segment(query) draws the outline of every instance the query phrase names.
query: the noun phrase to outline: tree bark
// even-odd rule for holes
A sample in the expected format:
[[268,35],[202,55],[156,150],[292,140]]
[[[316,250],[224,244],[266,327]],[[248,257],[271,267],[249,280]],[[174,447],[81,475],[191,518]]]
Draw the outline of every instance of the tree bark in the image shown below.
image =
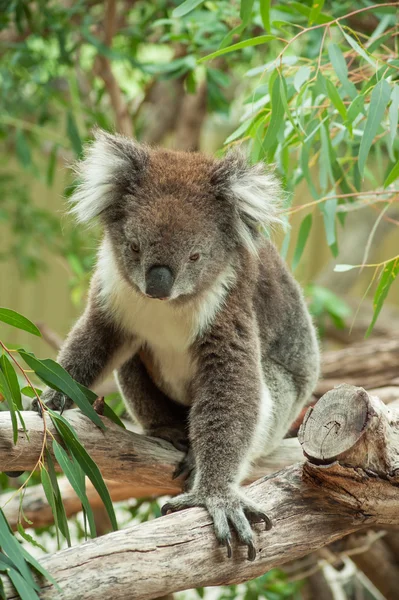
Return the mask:
[[[300,432],[300,440],[308,460],[257,481],[246,489],[249,497],[263,506],[275,525],[271,531],[265,531],[261,524],[254,525],[257,559],[252,563],[245,559],[246,549],[234,544],[232,560],[226,557],[225,549],[217,546],[209,516],[200,508],[190,509],[113,533],[42,559],[42,563],[62,586],[65,600],[83,597],[87,600],[103,598],[149,600],[172,592],[201,586],[239,583],[260,575],[269,569],[309,553],[350,533],[372,526],[399,525],[399,413],[391,411],[376,398],[368,395],[363,389],[341,386],[324,396],[314,408],[310,408]],[[59,593],[46,581],[41,581],[43,599],[59,598]],[[6,598],[17,597],[11,586],[5,580]]]

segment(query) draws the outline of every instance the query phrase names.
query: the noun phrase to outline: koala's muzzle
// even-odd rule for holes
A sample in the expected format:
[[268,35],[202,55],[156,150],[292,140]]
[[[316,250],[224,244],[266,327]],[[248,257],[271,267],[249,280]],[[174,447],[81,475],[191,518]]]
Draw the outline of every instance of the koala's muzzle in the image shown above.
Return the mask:
[[169,268],[165,266],[155,266],[150,268],[146,276],[146,293],[149,297],[161,299],[169,297],[173,286],[174,280],[173,274]]

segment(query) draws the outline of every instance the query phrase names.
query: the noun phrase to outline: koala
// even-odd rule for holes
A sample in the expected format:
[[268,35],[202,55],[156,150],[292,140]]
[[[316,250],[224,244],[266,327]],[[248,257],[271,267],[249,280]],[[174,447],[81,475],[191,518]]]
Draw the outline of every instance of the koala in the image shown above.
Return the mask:
[[[57,360],[77,381],[90,388],[114,370],[127,407],[146,434],[167,440],[183,451],[190,450],[194,468],[188,489],[163,507],[163,514],[195,506],[205,507],[213,520],[216,537],[231,557],[231,535],[234,530],[240,542],[248,547],[248,559],[256,559],[251,522],[264,521],[267,529],[272,524],[262,507],[249,500],[240,484],[256,457],[274,451],[312,392],[319,375],[319,348],[316,334],[300,289],[265,232],[279,221],[280,186],[274,174],[262,164],[249,167],[242,153],[235,151],[218,160],[201,154],[147,147],[124,137],[98,131],[77,169],[81,180],[72,198],[74,215],[81,224],[99,218],[104,231],[85,311],[68,336]],[[53,409],[69,408],[73,401],[52,390],[45,390],[43,400]]]

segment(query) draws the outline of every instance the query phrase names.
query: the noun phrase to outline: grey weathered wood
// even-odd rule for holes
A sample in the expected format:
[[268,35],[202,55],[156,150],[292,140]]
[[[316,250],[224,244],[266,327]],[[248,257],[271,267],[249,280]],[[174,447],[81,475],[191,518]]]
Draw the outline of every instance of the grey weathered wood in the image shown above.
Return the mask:
[[[308,417],[301,433],[302,442],[312,449],[316,463],[309,462],[292,466],[255,482],[248,489],[249,496],[262,505],[273,521],[274,527],[267,533],[260,524],[254,526],[257,558],[253,563],[246,561],[246,549],[234,545],[233,559],[227,559],[225,549],[217,546],[209,517],[204,510],[197,508],[187,510],[107,535],[42,559],[43,564],[63,587],[65,600],[104,598],[142,600],[149,600],[171,592],[200,586],[238,583],[260,575],[271,568],[309,553],[347,534],[370,526],[399,524],[399,475],[394,469],[399,451],[399,414],[388,410],[377,399],[366,395],[367,417],[363,435],[354,435],[354,446],[348,447],[348,437],[343,435],[341,447],[334,445],[333,454],[339,457],[339,461],[320,465],[320,459],[325,460],[324,454],[317,454],[317,442],[309,438],[320,435]],[[354,417],[353,430],[359,431],[358,411],[350,404],[357,404],[360,391],[344,389],[348,420]],[[41,597],[48,600],[59,597],[58,591],[43,580]],[[5,582],[7,599],[16,597],[9,583]],[[322,424],[317,405],[312,410],[313,418]],[[383,457],[378,457],[375,451],[378,446]],[[321,414],[328,415],[321,403]]]

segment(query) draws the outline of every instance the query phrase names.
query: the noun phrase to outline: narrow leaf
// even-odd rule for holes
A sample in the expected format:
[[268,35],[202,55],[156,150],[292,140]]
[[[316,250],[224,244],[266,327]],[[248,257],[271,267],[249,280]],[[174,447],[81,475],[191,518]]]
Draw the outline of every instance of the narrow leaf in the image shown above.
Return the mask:
[[389,110],[389,116],[390,140],[391,150],[393,147],[393,145],[396,138],[398,122],[399,114],[399,86],[395,85],[392,91],[391,98],[391,104]]
[[52,420],[54,424],[69,450],[77,460],[82,469],[89,478],[102,500],[109,516],[112,526],[115,531],[118,527],[112,503],[108,489],[97,466],[79,441],[73,429],[67,421],[61,416],[53,411],[49,410]]
[[53,515],[55,527],[56,528],[57,544],[58,548],[60,547],[59,532],[58,516],[56,508],[55,498],[53,488],[51,484],[51,480],[48,472],[46,468],[42,467],[40,471],[41,481],[42,485],[47,501],[50,506]]
[[0,367],[5,377],[12,396],[12,398],[18,410],[23,410],[22,404],[21,393],[19,384],[17,376],[13,367],[8,357],[4,353],[0,358]]
[[264,35],[248,39],[243,41],[221,49],[206,56],[198,60],[197,62],[200,63],[210,60],[218,56],[225,54],[247,47],[260,45],[276,39],[275,35]]
[[90,530],[90,534],[94,539],[96,536],[96,529],[93,512],[86,494],[84,483],[84,477],[79,476],[80,466],[69,459],[68,455],[56,440],[53,440],[53,448],[55,457],[74,490],[79,498],[86,513],[88,519]]
[[15,565],[25,581],[29,583],[29,585],[36,589],[39,589],[37,585],[34,581],[32,575],[21,551],[21,546],[11,531],[2,510],[0,508],[0,532],[1,548],[8,557]]
[[376,68],[376,64],[372,57],[350,36],[343,30],[342,31],[342,32],[344,36],[353,49],[363,58],[368,62],[375,68]]
[[328,77],[326,80],[326,87],[329,98],[344,120],[346,120],[347,116],[347,111],[345,106],[340,96],[336,87]]
[[328,244],[334,256],[336,256],[338,252],[336,241],[336,229],[335,220],[336,210],[338,203],[337,198],[329,198],[321,207],[321,211],[322,211],[326,235],[327,244]]
[[310,25],[317,21],[318,18],[323,8],[324,4],[324,0],[313,0],[312,8],[310,12],[308,21],[309,25]]
[[58,524],[59,529],[66,540],[69,547],[71,546],[71,541],[68,522],[65,511],[65,508],[63,503],[61,494],[56,473],[53,459],[51,454],[46,448],[46,458],[51,485],[54,494],[55,506],[57,516]]
[[13,400],[11,391],[8,384],[7,380],[2,370],[0,370],[0,389],[6,400],[8,408],[9,408],[12,425],[13,431],[13,439],[15,445],[18,440],[18,426],[16,416],[16,411]]
[[271,30],[270,17],[271,0],[260,0],[260,12],[264,28],[269,34]]
[[18,521],[17,525],[17,529],[22,538],[26,540],[27,542],[40,549],[44,552],[46,553],[47,551],[42,545],[35,540],[32,536],[27,533],[26,532],[22,526]]
[[366,333],[366,337],[370,334],[376,322],[390,288],[392,284],[399,272],[399,258],[395,258],[385,264],[379,283],[376,290],[373,302],[374,312],[372,321]]
[[185,0],[184,2],[174,9],[172,13],[172,17],[177,18],[181,17],[189,13],[190,12],[195,8],[204,2],[204,0]]
[[344,272],[357,268],[356,265],[344,264],[338,264],[334,267],[334,271],[337,272]]
[[67,113],[67,119],[66,126],[67,134],[71,143],[72,148],[78,158],[82,155],[82,144],[77,125],[73,115],[69,110]]
[[282,99],[282,94],[281,87],[284,85],[279,74],[273,84],[271,99],[271,117],[263,143],[263,149],[268,150],[276,141],[277,135],[283,123],[284,113],[285,113],[284,106]]
[[389,173],[387,177],[384,182],[384,188],[388,187],[391,184],[399,177],[399,160],[398,160]]
[[328,47],[328,52],[330,60],[335,71],[340,81],[349,97],[353,99],[357,96],[357,91],[355,86],[348,78],[348,70],[346,62],[344,57],[338,45],[331,43]]
[[9,569],[8,574],[14,586],[18,593],[21,600],[40,600],[34,588],[22,577],[18,571],[14,569]]
[[295,88],[297,92],[299,92],[304,82],[308,80],[311,73],[311,71],[310,67],[306,66],[301,66],[296,73],[294,79],[293,83]]
[[292,270],[295,270],[299,263],[303,253],[312,225],[312,213],[306,215],[302,221],[299,231],[298,238],[296,246],[292,263]]
[[360,145],[358,163],[359,173],[363,176],[365,164],[372,144],[375,136],[382,121],[386,107],[389,101],[391,92],[389,84],[384,80],[380,80],[372,91],[368,113],[364,131]]
[[41,334],[38,328],[29,320],[25,317],[21,315],[17,312],[11,309],[5,308],[0,308],[0,321],[1,321],[15,327],[41,337]]
[[88,417],[98,426],[102,429],[105,429],[105,425],[88,401],[85,395],[80,388],[79,384],[57,363],[50,359],[45,359],[41,360],[23,350],[19,350],[19,354],[25,361],[46,384],[52,388],[62,392],[76,403],[84,414]]
[[23,167],[26,168],[32,164],[31,154],[28,142],[24,133],[22,130],[17,130],[16,135],[16,153],[19,160]]

